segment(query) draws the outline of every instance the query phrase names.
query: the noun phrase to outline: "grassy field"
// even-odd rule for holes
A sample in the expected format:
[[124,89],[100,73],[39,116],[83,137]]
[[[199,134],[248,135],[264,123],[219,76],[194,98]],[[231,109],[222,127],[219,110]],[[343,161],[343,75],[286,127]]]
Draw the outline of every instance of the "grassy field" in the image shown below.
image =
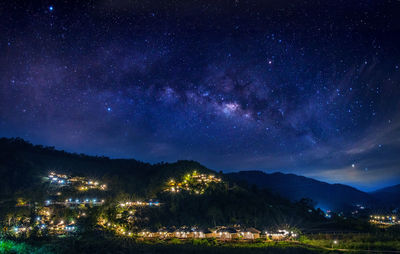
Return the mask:
[[300,241],[305,244],[323,248],[345,249],[352,250],[358,250],[397,251],[400,253],[400,241],[397,239],[381,239],[373,235],[357,235],[335,236],[329,236],[322,235],[318,236],[308,237],[301,237]]
[[274,242],[270,241],[240,242],[221,242],[214,239],[198,239],[182,241],[178,239],[160,240],[142,240],[128,239],[121,237],[113,237],[106,235],[89,234],[91,235],[63,238],[53,238],[46,240],[29,240],[21,241],[17,239],[13,240],[0,240],[0,253],[37,253],[49,254],[80,253],[140,253],[144,254],[159,253],[167,254],[170,253],[193,253],[222,254],[227,253],[234,254],[249,253],[256,254],[260,253],[273,254],[278,253],[289,254],[296,253],[300,254],[327,253],[338,253],[342,252],[351,253],[363,253],[368,250],[384,251],[400,251],[400,243],[395,236],[388,235],[378,236],[366,234],[330,235],[325,235],[302,236],[297,242],[289,241]]
[[26,254],[49,254],[54,253],[52,249],[48,247],[44,246],[40,247],[36,247],[26,243],[13,241],[11,240],[0,240],[0,252],[1,254],[5,253]]
[[183,241],[176,239],[172,239],[168,241],[137,241],[130,239],[106,239],[95,237],[91,238],[85,238],[85,240],[77,238],[53,239],[49,241],[29,241],[29,243],[10,240],[0,240],[0,253],[37,253],[47,254],[52,253],[58,254],[69,253],[140,253],[144,254],[161,253],[165,254],[172,253],[194,253],[221,254],[230,253],[234,254],[249,253],[260,253],[272,254],[279,253],[288,254],[297,253],[302,254],[311,253],[329,253],[323,249],[292,242],[266,242],[244,243],[224,243],[213,240],[203,240]]

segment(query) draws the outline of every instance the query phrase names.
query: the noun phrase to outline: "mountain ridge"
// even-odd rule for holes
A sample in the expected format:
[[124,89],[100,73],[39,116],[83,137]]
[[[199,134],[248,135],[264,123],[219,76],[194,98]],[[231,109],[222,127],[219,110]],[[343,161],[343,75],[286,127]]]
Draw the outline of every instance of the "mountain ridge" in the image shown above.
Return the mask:
[[[117,186],[125,191],[148,195],[152,193],[143,193],[143,189],[157,191],[162,180],[178,174],[183,174],[187,168],[195,168],[207,172],[212,172],[216,174],[221,174],[204,166],[198,162],[192,161],[179,160],[173,163],[158,163],[152,164],[133,159],[117,159],[100,156],[91,156],[57,150],[53,147],[46,147],[39,145],[34,145],[19,138],[0,138],[0,176],[6,183],[0,186],[0,194],[12,193],[16,190],[11,187],[19,185],[27,188],[34,179],[25,177],[24,175],[45,175],[49,169],[54,168],[62,169],[70,173],[81,173],[109,177],[120,178],[121,186]],[[400,185],[386,187],[370,193],[364,192],[354,187],[339,183],[332,184],[296,174],[279,172],[269,173],[259,170],[226,173],[222,174],[237,181],[256,186],[262,189],[266,189],[292,201],[296,201],[306,198],[313,200],[316,206],[326,210],[335,210],[346,209],[357,204],[371,206],[400,206]],[[135,187],[128,183],[135,179],[142,179]],[[15,169],[10,175],[9,168]]]
[[379,189],[369,193],[371,195],[377,199],[382,200],[383,203],[387,206],[395,206],[400,207],[400,184],[390,186]]
[[[134,160],[119,160],[68,153],[56,150],[51,147],[35,146],[21,139],[0,139],[0,202],[7,200],[7,206],[0,206],[0,218],[4,217],[10,209],[14,207],[18,200],[22,200],[26,203],[42,204],[48,200],[48,184],[42,180],[51,172],[93,179],[106,185],[107,192],[97,193],[95,198],[107,200],[114,204],[128,200],[156,200],[164,204],[155,212],[150,211],[143,216],[148,219],[142,226],[155,228],[161,225],[168,226],[200,225],[204,226],[229,225],[239,224],[247,226],[257,226],[280,225],[293,222],[298,227],[306,227],[325,222],[321,212],[306,203],[294,203],[279,195],[274,194],[267,190],[262,190],[255,188],[250,188],[235,181],[230,181],[226,175],[207,168],[195,161],[179,161],[172,163],[149,164]],[[208,179],[213,176],[221,179],[219,184],[207,184],[203,186],[203,192],[194,194],[185,191],[173,192],[167,191],[171,181],[178,182],[189,179],[194,172],[204,175]],[[77,191],[72,198],[87,198],[88,194]],[[72,195],[70,190],[59,200],[64,200]],[[52,199],[58,200],[57,194]]]
[[293,201],[299,200],[303,198],[309,198],[316,202],[317,206],[325,210],[337,210],[344,209],[357,204],[373,206],[377,203],[374,197],[369,194],[351,186],[338,183],[332,184],[321,181],[315,179],[297,175],[292,173],[287,174],[279,172],[267,173],[259,170],[257,171],[242,171],[228,174],[233,178],[239,180],[243,180],[260,188],[265,188],[271,191],[279,194]]

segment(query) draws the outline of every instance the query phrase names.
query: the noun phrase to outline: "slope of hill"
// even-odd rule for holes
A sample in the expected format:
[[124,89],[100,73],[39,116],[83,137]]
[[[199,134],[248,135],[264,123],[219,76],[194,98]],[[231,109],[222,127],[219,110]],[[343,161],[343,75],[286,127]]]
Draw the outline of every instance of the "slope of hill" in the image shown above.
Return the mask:
[[388,206],[392,206],[399,207],[400,205],[400,184],[396,185],[380,189],[370,193],[376,200],[379,200],[384,204]]
[[268,189],[293,201],[302,199],[303,198],[309,198],[316,202],[317,207],[324,209],[329,209],[333,210],[344,209],[352,205],[359,204],[372,204],[374,200],[370,195],[366,193],[349,186],[340,184],[330,184],[302,176],[291,174],[275,173],[269,174],[259,171],[240,171],[242,172],[228,174],[233,179],[245,181],[250,184],[254,184],[259,187]]
[[[254,226],[279,225],[283,223],[303,226],[308,223],[321,222],[322,218],[320,214],[306,203],[293,203],[286,199],[265,190],[260,190],[241,185],[229,180],[225,175],[211,170],[194,161],[180,161],[173,163],[150,164],[131,159],[111,159],[104,157],[96,157],[59,151],[51,147],[35,146],[21,139],[11,139],[1,138],[0,143],[0,203],[7,199],[12,200],[21,197],[34,202],[44,203],[45,191],[40,191],[43,176],[47,176],[50,171],[88,177],[97,179],[109,187],[106,199],[118,203],[123,198],[157,199],[164,204],[155,214],[148,214],[149,222],[147,226],[164,225],[227,225],[240,224]],[[201,173],[213,174],[223,179],[222,183],[200,195],[193,195],[186,192],[171,194],[164,191],[170,178],[178,179],[195,170]]]
[[175,163],[161,163],[152,165],[132,159],[110,159],[106,157],[101,157],[89,156],[82,154],[75,154],[57,150],[52,147],[35,146],[19,138],[13,139],[2,138],[0,141],[0,180],[2,183],[0,186],[0,196],[14,193],[15,191],[31,187],[38,182],[38,177],[46,175],[51,171],[55,171],[63,173],[94,177],[110,184],[110,187],[115,190],[134,193],[138,195],[151,195],[155,192],[157,192],[165,179],[182,175],[189,169],[196,169],[201,172],[212,172],[195,161],[178,161]]

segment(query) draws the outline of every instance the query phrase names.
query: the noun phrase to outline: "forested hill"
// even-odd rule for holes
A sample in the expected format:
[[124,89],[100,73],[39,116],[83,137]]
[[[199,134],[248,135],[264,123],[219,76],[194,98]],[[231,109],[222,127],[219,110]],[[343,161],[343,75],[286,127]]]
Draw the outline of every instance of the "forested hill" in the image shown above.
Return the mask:
[[45,176],[51,171],[56,171],[62,173],[94,177],[105,182],[110,184],[113,190],[119,190],[130,193],[135,193],[139,195],[146,196],[158,191],[158,187],[167,179],[182,175],[190,169],[195,169],[201,172],[212,172],[198,163],[193,161],[178,161],[175,163],[165,163],[151,164],[142,162],[132,159],[110,159],[106,157],[89,156],[82,154],[69,153],[64,151],[57,150],[53,147],[44,147],[40,145],[35,145],[18,138],[14,139],[0,138],[0,195],[9,195],[21,190],[25,190],[31,188],[38,181],[38,177]]
[[[240,224],[261,227],[274,225],[289,224],[298,226],[298,227],[320,222],[324,220],[321,212],[314,209],[308,202],[302,201],[294,203],[266,190],[261,190],[254,186],[249,186],[232,181],[226,175],[208,169],[197,162],[191,161],[179,161],[172,163],[149,164],[132,159],[111,159],[104,157],[97,157],[80,154],[73,154],[56,150],[52,147],[35,146],[21,139],[11,139],[1,138],[0,143],[0,202],[7,200],[14,200],[20,196],[35,202],[44,202],[47,193],[40,177],[47,176],[50,171],[93,178],[97,179],[109,187],[102,198],[106,199],[108,204],[113,204],[120,201],[122,197],[146,199],[156,199],[164,204],[153,214],[147,214],[148,222],[147,226],[174,225],[199,225],[207,226]],[[200,194],[193,194],[183,191],[176,193],[165,192],[166,183],[172,179],[179,179],[194,171],[215,176],[223,181],[219,184],[213,185]]]
[[227,174],[233,179],[242,180],[256,185],[260,188],[265,188],[269,190],[293,201],[305,198],[312,199],[318,207],[331,210],[343,210],[349,208],[351,209],[352,205],[358,204],[371,206],[372,205],[377,205],[377,203],[372,196],[366,193],[349,186],[341,184],[330,184],[302,176],[291,174],[276,173],[268,174],[261,171],[240,171],[242,172]]
[[383,204],[396,207],[400,207],[400,184],[392,186],[383,188],[370,193],[370,194],[378,200],[380,200]]

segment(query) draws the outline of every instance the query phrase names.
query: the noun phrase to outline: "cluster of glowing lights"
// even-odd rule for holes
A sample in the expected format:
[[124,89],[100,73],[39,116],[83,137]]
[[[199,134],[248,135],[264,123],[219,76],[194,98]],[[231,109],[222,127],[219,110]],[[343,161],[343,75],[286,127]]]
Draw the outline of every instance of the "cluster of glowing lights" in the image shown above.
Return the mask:
[[46,229],[51,233],[55,234],[59,234],[75,232],[77,228],[73,219],[66,223],[64,219],[60,219],[57,223],[53,220],[50,220],[50,216],[49,218],[50,213],[45,212],[46,216],[37,216],[33,224],[29,225],[23,225],[13,226],[11,229],[10,233],[12,233],[16,236],[20,236],[22,234],[28,234],[35,228],[36,228],[41,231]]
[[164,190],[166,191],[174,193],[178,193],[184,190],[184,191],[188,191],[192,193],[199,194],[204,194],[205,190],[210,184],[215,183],[221,183],[222,181],[223,180],[210,174],[200,174],[196,172],[198,171],[194,171],[190,174],[186,174],[183,178],[183,180],[178,182],[173,179],[172,179],[167,183],[168,187]]
[[130,230],[119,224],[109,222],[105,219],[99,219],[98,224],[118,235],[129,237],[148,238],[168,239],[169,238],[191,239],[198,238],[213,238],[221,240],[240,239],[250,239],[248,240],[263,238],[266,240],[291,240],[297,238],[298,234],[293,231],[283,229],[272,232],[266,232],[262,236],[261,232],[255,229],[249,230],[248,229],[244,230],[236,229],[229,232],[226,227],[222,226],[217,229],[207,232],[200,230],[195,227],[189,228],[185,227],[180,229],[170,230],[163,228],[157,231],[144,230],[136,232]]
[[46,200],[45,202],[45,206],[58,205],[63,205],[67,206],[76,205],[80,205],[80,204],[84,205],[88,204],[89,205],[102,205],[105,203],[105,199],[99,200],[95,198],[93,199],[85,198],[87,199],[77,199],[69,198],[64,200],[66,201],[62,202],[50,200]]
[[50,172],[49,176],[47,177],[50,179],[50,183],[61,185],[65,185],[70,184],[69,177],[67,175],[63,174],[58,174],[54,172]]
[[101,184],[97,181],[93,181],[89,180],[91,181],[82,181],[83,185],[79,186],[78,189],[80,191],[86,191],[92,189],[105,190],[107,189],[107,185],[105,184]]
[[64,220],[60,220],[58,223],[54,223],[54,221],[51,221],[49,226],[48,227],[50,231],[53,231],[57,233],[73,232],[76,230],[75,221],[76,220],[72,220],[68,223],[67,224]]
[[298,234],[292,231],[289,231],[285,229],[280,229],[275,232],[265,232],[265,235],[272,239],[280,239],[291,238],[295,238],[299,235]]
[[21,227],[17,226],[14,226],[13,228],[13,232],[16,234],[27,232],[33,229],[31,228],[33,227],[29,227],[19,226]]
[[108,229],[109,230],[113,231],[115,234],[127,236],[132,237],[136,235],[129,231],[125,228],[121,226],[114,223],[107,222],[106,220],[101,220],[97,223],[100,225]]
[[29,205],[27,201],[21,198],[19,198],[18,197],[17,202],[16,206],[18,207],[27,206]]
[[389,225],[398,224],[400,223],[400,219],[399,221],[396,216],[382,215],[370,215],[370,223],[375,224],[382,224]]
[[147,202],[139,201],[125,201],[127,202],[122,202],[118,205],[121,207],[131,207],[148,206],[160,206],[160,203],[157,201],[151,201]]
[[87,191],[91,189],[103,190],[107,190],[107,185],[95,180],[91,180],[84,177],[75,176],[75,177],[70,176],[63,174],[59,174],[54,172],[50,172],[48,176],[48,178],[52,184],[56,184],[58,186],[68,186],[74,184],[79,191]]
[[[72,198],[68,198],[64,200],[66,201],[49,199],[44,201],[44,206],[35,209],[35,216],[33,220],[25,216],[16,218],[19,223],[14,225],[7,229],[6,230],[18,236],[29,234],[32,229],[37,229],[41,232],[44,232],[52,234],[62,234],[74,232],[78,229],[75,224],[76,219],[87,216],[86,214],[82,209],[78,209],[78,215],[74,218],[64,219],[56,218],[56,216],[52,214],[53,205],[61,205],[67,207],[71,207],[82,208],[82,205],[98,206],[104,204],[105,200],[100,200],[96,198],[88,198],[82,199]],[[106,190],[107,186],[97,181],[89,180],[84,177],[72,177],[68,175],[55,173],[51,171],[47,177],[51,187],[56,188],[67,186],[80,187],[84,187],[82,190],[96,189],[101,190]],[[16,206],[29,206],[29,204],[24,198],[18,198],[17,201]],[[55,194],[57,196],[62,196],[61,190],[58,190]]]
[[65,202],[67,204],[102,204],[106,201],[104,200],[99,200],[95,198],[93,199],[85,199],[79,200],[81,199],[76,199],[68,198],[70,199],[66,199]]

